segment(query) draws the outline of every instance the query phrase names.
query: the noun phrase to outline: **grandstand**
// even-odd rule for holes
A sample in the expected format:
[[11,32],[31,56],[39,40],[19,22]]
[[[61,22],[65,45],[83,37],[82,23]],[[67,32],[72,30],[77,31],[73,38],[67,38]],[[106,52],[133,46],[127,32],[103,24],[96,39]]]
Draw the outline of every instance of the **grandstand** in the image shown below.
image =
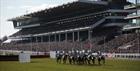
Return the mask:
[[140,49],[139,38],[140,38],[139,33],[135,33],[135,31],[129,31],[129,32],[123,29],[125,25],[127,25],[129,21],[128,19],[123,19],[129,14],[134,12],[132,10],[124,9],[124,6],[131,4],[132,3],[125,1],[127,0],[101,0],[91,1],[83,0],[80,0],[61,5],[56,7],[43,10],[21,16],[14,18],[8,20],[12,21],[15,29],[20,29],[20,30],[9,37],[12,39],[19,39],[17,40],[7,44],[3,44],[0,48],[0,49],[5,50],[21,50],[28,51],[45,52],[61,50],[67,51],[72,50],[85,50],[100,51],[108,53],[113,52],[120,53],[139,53]]
[[134,50],[136,52],[137,50],[137,53],[140,53],[140,1],[138,0],[134,0],[136,1],[132,4],[124,6],[125,11],[126,10],[129,10],[134,11],[132,13],[128,14],[126,18],[124,19],[126,19],[130,22],[128,24],[123,27],[123,31],[126,33],[135,33],[135,37],[138,37],[134,39],[136,40],[133,40],[130,42],[126,44],[126,46],[130,45],[129,50],[129,51],[133,52]]

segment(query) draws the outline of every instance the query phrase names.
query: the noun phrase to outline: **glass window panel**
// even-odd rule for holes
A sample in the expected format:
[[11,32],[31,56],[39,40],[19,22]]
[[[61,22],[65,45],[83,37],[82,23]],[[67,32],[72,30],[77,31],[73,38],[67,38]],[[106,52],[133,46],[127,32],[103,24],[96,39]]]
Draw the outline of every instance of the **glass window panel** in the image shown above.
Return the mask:
[[140,10],[139,10],[137,12],[140,16]]
[[135,0],[126,0],[132,3],[135,3]]
[[137,19],[136,21],[137,25],[140,25],[140,19]]
[[133,18],[132,23],[135,23],[136,25],[136,19],[134,19]]

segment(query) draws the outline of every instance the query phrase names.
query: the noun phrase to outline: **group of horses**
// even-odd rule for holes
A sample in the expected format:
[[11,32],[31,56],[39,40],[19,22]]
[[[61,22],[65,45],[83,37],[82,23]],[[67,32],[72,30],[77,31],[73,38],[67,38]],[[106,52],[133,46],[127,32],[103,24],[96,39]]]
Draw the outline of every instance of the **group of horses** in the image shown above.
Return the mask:
[[87,52],[79,52],[81,53],[75,52],[68,53],[66,52],[58,52],[60,53],[56,53],[56,62],[58,63],[62,63],[67,64],[65,63],[74,64],[79,64],[77,65],[86,64],[95,64],[95,63],[97,59],[97,63],[100,64],[98,65],[105,64],[105,56],[100,53],[97,53],[97,55],[94,54],[89,52],[85,53]]

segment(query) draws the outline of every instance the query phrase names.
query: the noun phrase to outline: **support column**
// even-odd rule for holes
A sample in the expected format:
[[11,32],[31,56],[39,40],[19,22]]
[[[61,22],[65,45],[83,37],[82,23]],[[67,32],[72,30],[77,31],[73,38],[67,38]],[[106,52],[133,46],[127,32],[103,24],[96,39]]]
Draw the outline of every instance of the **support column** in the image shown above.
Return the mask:
[[65,33],[65,39],[67,42],[67,33]]
[[58,45],[58,50],[60,50],[61,42],[60,44],[61,40],[61,33],[58,34],[59,41],[57,42],[59,42]]
[[61,40],[61,34],[59,34],[59,43]]
[[[79,36],[80,31],[78,31],[77,34],[77,38],[78,42],[80,45],[80,50],[82,50],[82,43],[80,41],[80,34]],[[79,49],[78,47],[77,49]]]
[[30,49],[32,52],[32,35],[30,38],[31,44],[31,48]]
[[48,35],[49,43],[49,52],[51,49],[50,39],[50,35]]
[[80,41],[79,38],[80,40],[79,34],[79,30],[77,33],[77,40]]
[[56,34],[54,34],[55,40],[56,43]]
[[36,40],[36,44],[38,41],[37,36],[35,38]]
[[88,31],[88,35],[89,45],[90,51],[92,49],[92,45],[91,41],[92,37],[91,38],[92,32],[92,30],[90,28]]
[[41,36],[41,42],[43,42],[43,36]]
[[105,44],[106,40],[105,39],[105,35],[104,37],[104,45],[103,43],[104,47],[103,50],[105,53]]
[[74,32],[72,32],[72,37],[73,43],[75,39],[74,38]]
[[92,31],[88,30],[88,39],[90,42],[91,36],[90,32]]
[[71,50],[73,51],[74,46],[75,48],[75,42],[74,44],[75,39],[74,36],[74,32],[72,32],[72,38],[73,44],[72,42],[73,45]]
[[57,43],[56,36],[56,32],[54,35],[54,42],[56,42],[52,44],[56,46],[52,48],[54,49],[52,50],[56,50],[54,51],[58,50],[57,47]]
[[[39,45],[38,45],[38,39],[37,36],[35,37],[36,38],[37,48],[39,48]],[[36,49],[37,50],[37,49]],[[37,52],[38,52],[38,51]]]
[[67,31],[65,34],[65,49],[68,50],[67,45],[67,40],[68,42],[67,37]]
[[50,41],[50,35],[48,35],[49,43]]

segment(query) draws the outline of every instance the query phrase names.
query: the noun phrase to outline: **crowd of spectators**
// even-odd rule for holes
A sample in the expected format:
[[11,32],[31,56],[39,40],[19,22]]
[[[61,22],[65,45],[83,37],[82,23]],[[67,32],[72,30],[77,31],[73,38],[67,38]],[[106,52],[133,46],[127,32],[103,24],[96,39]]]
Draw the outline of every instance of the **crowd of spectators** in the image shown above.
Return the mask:
[[[139,36],[140,34],[131,33],[129,34],[124,34],[116,36],[115,37],[115,38],[109,41],[105,41],[105,37],[106,38],[108,37],[103,36],[99,38],[98,36],[95,40],[95,38],[91,40],[79,41],[66,41],[66,40],[59,42],[40,42],[36,43],[38,42],[30,43],[7,43],[1,44],[1,45],[0,49],[3,50],[19,50],[30,51],[34,51],[47,52],[51,50],[55,50],[53,51],[60,50],[66,50],[64,51],[71,50],[88,50],[90,49],[94,51],[110,52],[123,53],[136,53],[140,51],[140,36]],[[100,44],[97,43],[104,39],[104,43]]]

